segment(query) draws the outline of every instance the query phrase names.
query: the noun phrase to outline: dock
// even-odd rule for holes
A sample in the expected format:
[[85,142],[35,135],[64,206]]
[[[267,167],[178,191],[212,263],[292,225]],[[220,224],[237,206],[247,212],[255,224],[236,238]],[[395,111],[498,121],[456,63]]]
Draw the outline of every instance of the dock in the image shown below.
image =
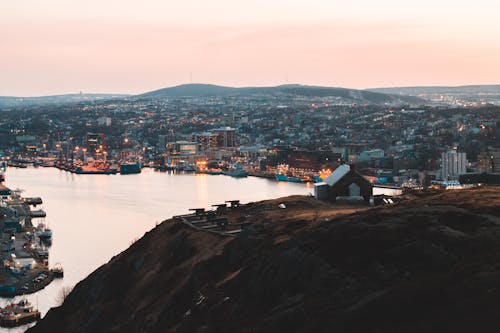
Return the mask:
[[30,211],[30,214],[31,218],[42,218],[46,217],[46,212],[41,209],[40,210],[32,211]]
[[39,197],[33,197],[31,198],[23,198],[23,199],[26,204],[34,206],[39,205],[43,203],[42,199]]

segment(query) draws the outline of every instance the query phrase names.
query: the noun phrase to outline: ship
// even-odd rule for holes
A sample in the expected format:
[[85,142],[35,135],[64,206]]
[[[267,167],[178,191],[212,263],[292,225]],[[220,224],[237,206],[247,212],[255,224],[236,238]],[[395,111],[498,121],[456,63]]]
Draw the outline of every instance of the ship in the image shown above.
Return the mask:
[[287,164],[278,164],[277,169],[277,171],[275,175],[276,180],[281,181],[283,181],[301,183],[305,182],[305,180],[294,175]]
[[109,164],[104,161],[93,161],[95,162],[85,165],[77,166],[74,172],[77,174],[115,174],[119,171],[115,168],[111,168]]
[[138,162],[125,162],[127,163],[122,163],[120,166],[120,174],[124,175],[125,174],[136,174],[141,173],[141,164]]
[[275,175],[276,180],[281,181],[293,182],[300,183],[304,182],[305,181],[297,177],[290,177],[283,174],[278,174],[280,173],[276,174]]
[[248,172],[239,165],[235,165],[228,170],[227,171],[223,171],[223,174],[226,175],[237,178],[241,178],[246,177],[248,176]]

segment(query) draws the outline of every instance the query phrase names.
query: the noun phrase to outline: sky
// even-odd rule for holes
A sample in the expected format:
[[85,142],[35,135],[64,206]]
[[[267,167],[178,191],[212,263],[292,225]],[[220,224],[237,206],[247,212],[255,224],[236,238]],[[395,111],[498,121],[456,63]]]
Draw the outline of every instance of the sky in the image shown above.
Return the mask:
[[500,0],[421,0],[417,1],[373,0],[87,0],[0,0],[0,96],[35,96],[70,93],[127,93],[134,94],[190,82],[237,86],[268,86],[291,83],[356,88],[435,85],[500,84]]

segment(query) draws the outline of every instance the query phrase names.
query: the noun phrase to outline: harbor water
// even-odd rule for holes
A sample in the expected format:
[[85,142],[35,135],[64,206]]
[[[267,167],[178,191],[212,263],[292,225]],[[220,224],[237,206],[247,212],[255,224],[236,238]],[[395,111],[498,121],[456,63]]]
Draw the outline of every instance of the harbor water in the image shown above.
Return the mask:
[[[298,183],[282,182],[255,177],[237,178],[221,175],[176,174],[143,169],[142,174],[122,175],[78,175],[52,168],[29,168],[25,169],[7,168],[5,185],[13,190],[19,188],[23,190],[22,195],[26,197],[41,197],[44,203],[35,209],[41,208],[47,212],[47,218],[32,220],[36,226],[38,220],[48,225],[53,230],[53,239],[49,254],[50,266],[60,262],[64,268],[64,278],[55,280],[44,289],[34,294],[25,296],[31,303],[37,305],[43,317],[51,307],[58,306],[62,299],[63,290],[72,287],[101,265],[108,261],[161,222],[171,216],[188,213],[188,209],[201,207],[210,208],[212,204],[220,204],[227,200],[239,200],[243,203],[297,194],[306,195],[313,192],[312,186]],[[26,325],[13,329],[0,329],[0,332],[23,332],[30,326]],[[0,299],[1,306],[24,297],[17,297],[13,299]]]

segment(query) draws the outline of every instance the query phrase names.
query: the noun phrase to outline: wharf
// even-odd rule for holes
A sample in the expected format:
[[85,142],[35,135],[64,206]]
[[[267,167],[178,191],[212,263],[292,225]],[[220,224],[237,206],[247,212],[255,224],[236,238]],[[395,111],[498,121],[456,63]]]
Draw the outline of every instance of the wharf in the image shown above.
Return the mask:
[[26,204],[34,206],[39,205],[43,203],[42,199],[39,197],[33,197],[31,198],[23,198],[23,200]]
[[42,218],[46,217],[46,212],[41,209],[40,210],[32,211],[30,211],[30,214],[31,218]]

